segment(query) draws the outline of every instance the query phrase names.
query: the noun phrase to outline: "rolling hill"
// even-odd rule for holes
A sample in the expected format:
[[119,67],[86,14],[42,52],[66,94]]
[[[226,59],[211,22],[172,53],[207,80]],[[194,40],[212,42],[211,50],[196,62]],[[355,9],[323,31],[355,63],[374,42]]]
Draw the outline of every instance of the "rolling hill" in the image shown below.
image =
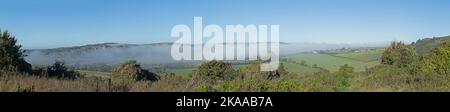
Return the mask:
[[[29,55],[25,59],[33,65],[49,65],[53,63],[57,60],[60,61],[64,61],[68,65],[72,66],[91,65],[102,65],[113,66],[126,60],[136,60],[142,64],[146,65],[165,66],[176,66],[182,63],[186,64],[181,67],[185,67],[187,63],[189,65],[193,65],[201,63],[198,61],[176,61],[172,59],[171,54],[171,47],[173,43],[164,43],[142,44],[132,44],[110,43],[102,43],[100,44],[95,44],[80,46],[58,48],[48,49],[37,49],[27,50],[26,54]],[[345,47],[348,48],[356,48],[362,45],[334,44],[324,44],[302,43],[281,43],[280,48],[280,55],[290,55],[295,54],[301,52],[308,52],[316,50],[321,50],[341,48]],[[244,43],[236,45],[245,45]]]
[[423,55],[427,54],[430,51],[435,48],[443,42],[447,40],[450,40],[450,36],[446,36],[442,37],[437,37],[421,39],[411,45],[415,46],[417,54],[419,55]]

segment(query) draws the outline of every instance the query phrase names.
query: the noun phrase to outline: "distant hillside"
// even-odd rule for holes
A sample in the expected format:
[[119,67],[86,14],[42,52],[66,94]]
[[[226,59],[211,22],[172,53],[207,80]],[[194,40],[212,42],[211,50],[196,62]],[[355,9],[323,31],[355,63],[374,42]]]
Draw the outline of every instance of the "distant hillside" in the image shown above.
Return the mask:
[[443,37],[437,37],[421,39],[414,43],[412,45],[416,47],[416,51],[418,55],[424,55],[428,53],[430,51],[435,48],[443,42],[447,40],[450,40],[450,36],[447,36]]
[[[182,63],[197,63],[200,61],[176,61],[172,59],[171,52],[171,47],[173,43],[163,43],[141,44],[133,44],[111,43],[102,43],[98,44],[93,44],[81,46],[67,47],[48,49],[40,49],[28,50],[26,60],[30,63],[34,65],[49,65],[56,61],[64,61],[68,65],[107,65],[111,66],[122,62],[126,60],[136,60],[142,64],[162,64],[166,65],[168,64],[172,65]],[[344,48],[351,48],[368,47],[368,45],[361,45],[339,44],[327,44],[305,43],[288,43],[282,42],[280,45],[280,55],[286,55],[295,54],[301,52],[307,52],[317,50],[337,49]],[[255,43],[236,43],[236,46],[248,46],[248,44],[257,44]],[[201,45],[192,45],[195,47],[201,47]]]

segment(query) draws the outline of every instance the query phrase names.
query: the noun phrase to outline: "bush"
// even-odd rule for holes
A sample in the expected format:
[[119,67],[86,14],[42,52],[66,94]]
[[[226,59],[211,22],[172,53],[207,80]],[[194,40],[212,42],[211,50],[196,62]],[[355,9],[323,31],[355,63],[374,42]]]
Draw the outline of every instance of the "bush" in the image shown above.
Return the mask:
[[215,60],[211,61],[201,64],[193,74],[198,77],[205,77],[209,79],[215,80],[217,79],[221,80],[228,79],[232,79],[236,77],[236,73],[232,67],[233,66],[229,63],[226,63],[222,61],[218,61]]
[[[65,79],[74,79],[80,77],[81,75],[73,70],[69,70],[65,65],[64,62],[57,61],[51,66],[47,67],[46,71],[44,71],[48,73],[46,75],[49,77],[53,77]],[[44,74],[46,73],[42,73],[40,74]]]
[[346,64],[342,66],[341,65],[338,72],[336,73],[335,78],[336,82],[335,91],[346,91],[347,89],[350,85],[350,79],[352,76],[354,72],[354,68],[350,66],[347,64]]
[[298,75],[296,74],[293,76],[289,76],[283,77],[273,83],[274,84],[271,88],[270,91],[279,92],[300,92],[305,91],[303,85],[305,84],[302,84],[302,80],[294,76]]
[[127,80],[136,81],[148,80],[152,81],[156,81],[160,78],[157,75],[141,68],[140,63],[139,65],[136,61],[132,60],[133,61],[125,61],[125,62],[118,65],[117,66],[114,70],[112,75],[113,77],[114,78]]
[[152,85],[150,89],[152,89],[149,91],[155,91],[162,92],[160,91],[172,92],[176,92],[191,91],[195,91],[188,88],[187,87],[189,79],[185,77],[171,73],[163,72],[158,72],[158,73],[160,76],[159,80],[150,84]]
[[270,87],[270,80],[268,80],[265,76],[257,74],[248,74],[247,76],[241,79],[239,78],[232,80],[221,81],[217,84],[216,85],[218,86],[214,86],[216,91],[227,92],[265,92],[269,91]]
[[450,74],[450,41],[449,41],[442,43],[440,46],[432,50],[430,54],[423,60],[423,63],[427,63],[430,65],[426,67],[429,68],[431,68],[434,72],[439,74],[446,75]]
[[155,74],[141,68],[140,64],[133,60],[129,61],[126,61],[120,64],[115,68],[111,77],[114,87],[117,90],[128,91],[128,85],[129,85],[137,81],[157,81],[159,78],[159,76]]
[[198,85],[196,89],[197,92],[214,92],[213,88],[210,86],[206,84],[200,84],[202,85]]

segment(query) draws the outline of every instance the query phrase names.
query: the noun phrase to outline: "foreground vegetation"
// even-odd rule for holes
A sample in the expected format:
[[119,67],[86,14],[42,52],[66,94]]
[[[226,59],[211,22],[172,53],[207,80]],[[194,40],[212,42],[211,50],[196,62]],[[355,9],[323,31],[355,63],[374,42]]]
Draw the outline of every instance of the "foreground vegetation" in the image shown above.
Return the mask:
[[[58,61],[50,66],[32,66],[25,61],[23,52],[14,37],[7,32],[0,32],[0,64],[0,92],[126,92],[151,92],[160,91],[171,92],[175,91],[188,92],[318,92],[322,91],[329,92],[358,91],[450,91],[450,39],[444,39],[440,38],[421,40],[416,43],[408,45],[401,42],[394,42],[387,48],[382,50],[377,49],[361,52],[329,53],[331,52],[294,55],[283,59],[278,70],[270,72],[261,72],[259,68],[263,60],[257,60],[245,65],[233,66],[233,64],[221,61],[215,61],[205,62],[192,70],[183,70],[183,72],[190,72],[189,75],[181,76],[165,70],[144,70],[138,62],[130,60],[117,65],[111,73],[93,71],[75,70]],[[423,44],[430,42],[434,45]]]

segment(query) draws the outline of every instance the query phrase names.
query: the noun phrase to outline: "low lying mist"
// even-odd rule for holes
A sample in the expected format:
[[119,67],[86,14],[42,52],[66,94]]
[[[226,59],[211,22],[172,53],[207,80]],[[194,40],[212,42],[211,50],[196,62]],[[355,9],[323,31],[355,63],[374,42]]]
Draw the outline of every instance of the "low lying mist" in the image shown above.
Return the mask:
[[[171,43],[145,44],[141,45],[129,44],[105,43],[103,44],[99,44],[82,46],[61,48],[49,49],[28,50],[26,60],[30,63],[34,65],[50,65],[56,61],[56,60],[65,62],[67,66],[68,65],[76,66],[77,65],[85,65],[102,64],[106,65],[113,66],[126,60],[136,60],[142,64],[159,64],[163,65],[165,64],[188,63],[199,63],[199,61],[176,61],[172,59],[171,54]],[[351,44],[326,44],[304,43],[284,43],[280,45],[280,55],[289,55],[304,52],[309,52],[317,50],[325,50],[345,48],[372,47],[382,47],[388,44],[363,44],[359,45]]]

